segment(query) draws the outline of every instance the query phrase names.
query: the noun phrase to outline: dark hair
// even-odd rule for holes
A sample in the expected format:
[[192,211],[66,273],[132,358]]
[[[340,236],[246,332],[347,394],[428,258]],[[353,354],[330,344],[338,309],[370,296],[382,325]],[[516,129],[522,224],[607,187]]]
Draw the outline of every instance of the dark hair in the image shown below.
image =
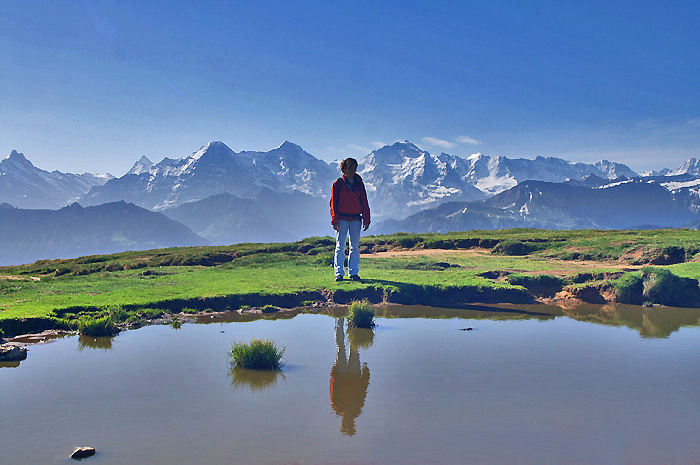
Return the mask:
[[346,168],[347,167],[353,164],[357,167],[358,163],[356,159],[352,158],[347,158],[342,161],[340,167],[342,172],[343,171],[344,172]]

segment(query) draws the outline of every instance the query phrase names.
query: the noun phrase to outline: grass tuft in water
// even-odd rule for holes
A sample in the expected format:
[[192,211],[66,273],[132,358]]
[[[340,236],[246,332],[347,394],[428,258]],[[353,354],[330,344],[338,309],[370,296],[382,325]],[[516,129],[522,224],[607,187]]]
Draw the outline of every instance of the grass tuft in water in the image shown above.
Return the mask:
[[78,325],[79,335],[96,337],[109,336],[113,336],[119,333],[119,329],[110,315],[100,318],[83,317],[79,320]]
[[363,300],[361,301],[353,301],[348,308],[348,325],[351,327],[372,329],[375,325],[374,319],[375,315],[375,312],[368,300]]
[[281,361],[285,348],[278,348],[272,340],[254,339],[248,343],[238,342],[234,341],[232,345],[230,356],[234,365],[246,369],[269,370],[279,370],[283,364]]

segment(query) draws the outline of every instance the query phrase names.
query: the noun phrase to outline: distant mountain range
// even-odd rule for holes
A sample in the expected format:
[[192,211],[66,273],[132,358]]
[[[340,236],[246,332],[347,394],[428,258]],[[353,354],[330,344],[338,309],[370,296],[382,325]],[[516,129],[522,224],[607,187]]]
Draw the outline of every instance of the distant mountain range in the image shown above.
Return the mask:
[[[403,231],[437,231],[513,227],[562,228],[620,228],[697,226],[700,222],[700,163],[692,157],[677,168],[638,174],[625,165],[605,160],[593,164],[573,163],[558,158],[512,159],[501,156],[493,157],[478,153],[465,158],[443,153],[434,155],[406,141],[384,146],[359,159],[358,173],[364,178],[372,211],[372,233]],[[148,239],[112,241],[100,232],[104,247],[98,250],[141,248],[157,243],[200,244],[205,239],[216,245],[247,241],[290,241],[313,235],[330,235],[328,199],[332,182],[340,175],[339,162],[325,163],[289,141],[268,152],[252,151],[235,152],[221,142],[211,142],[185,158],[165,158],[156,164],[143,155],[126,174],[118,178],[106,175],[50,173],[35,167],[23,155],[14,151],[0,163],[0,201],[17,207],[55,209],[77,201],[86,207],[125,202],[146,210],[161,212],[182,227],[193,231],[174,242],[160,241],[158,234]],[[68,224],[44,211],[42,220],[55,225],[44,233],[68,240]],[[43,258],[83,252],[67,247],[42,251],[32,256]],[[153,222],[163,226],[162,220],[140,213],[145,230]],[[30,228],[41,230],[39,219]],[[113,205],[104,210],[116,215]],[[119,228],[103,219],[103,224]],[[59,239],[49,243],[59,246]]]
[[[314,157],[297,145],[287,142],[268,152],[247,151],[236,153],[221,142],[211,142],[189,156],[181,159],[166,158],[155,165],[144,156],[123,176],[94,187],[79,200],[83,205],[96,205],[107,202],[123,200],[157,211],[226,192],[242,198],[252,199],[264,188],[283,193],[298,192],[328,199],[332,182],[341,174],[338,162],[327,163]],[[514,186],[519,182],[532,179],[556,182],[582,178],[592,174],[608,179],[639,176],[625,165],[604,161],[594,164],[572,163],[556,158],[514,159],[476,154],[467,159],[444,153],[437,155],[431,154],[406,141],[378,149],[359,160],[358,173],[364,178],[374,219],[401,218],[450,200],[479,200]]]
[[[84,207],[123,200],[151,210],[159,211],[222,193],[229,193],[241,198],[252,199],[264,188],[281,193],[300,192],[327,200],[333,180],[340,175],[339,162],[327,163],[316,158],[294,143],[286,142],[269,152],[251,151],[235,152],[221,142],[211,142],[187,157],[176,159],[166,158],[155,164],[143,155],[122,177],[50,173],[36,168],[20,154],[13,152],[10,157],[0,162],[0,200],[22,208],[57,208],[78,200]],[[558,183],[593,176],[606,180],[622,177],[635,178],[641,176],[625,165],[604,160],[594,164],[572,163],[558,158],[512,159],[501,156],[493,157],[478,153],[466,158],[443,153],[436,155],[422,150],[406,140],[383,147],[360,159],[358,171],[365,181],[374,219],[401,219],[420,211],[450,201],[471,201],[483,199],[504,191],[524,181],[535,180]],[[687,174],[700,176],[700,164],[694,159],[690,159],[679,167],[646,174],[650,177]]]
[[211,142],[191,155],[181,159],[165,159],[155,165],[143,156],[124,176],[110,180],[104,186],[95,186],[80,199],[81,204],[93,205],[120,200],[132,202],[140,206],[156,211],[203,199],[209,196],[228,192],[242,198],[253,198],[264,188],[277,192],[300,192],[321,197],[328,193],[335,175],[331,166],[307,153],[297,145],[287,142],[270,152],[242,152],[237,154],[221,142]]
[[67,258],[89,255],[116,253],[128,250],[143,250],[179,246],[207,245],[207,241],[194,233],[187,227],[165,216],[125,202],[117,202],[84,208],[76,203],[58,210],[18,209],[6,203],[0,204],[0,266],[14,264],[30,263],[40,259]]
[[615,182],[591,187],[582,182],[552,183],[540,181],[525,181],[488,199],[477,202],[449,202],[432,209],[428,209],[398,221],[390,220],[383,223],[376,232],[386,234],[400,231],[411,232],[443,232],[476,229],[527,228],[562,229],[638,229],[680,227],[692,227],[699,219],[700,198],[697,190],[700,180],[691,186],[678,186],[674,189],[653,180],[634,179]]
[[101,186],[114,177],[108,174],[104,175],[62,173],[58,171],[49,172],[36,167],[20,153],[12,151],[9,157],[0,161],[0,203],[8,203],[19,208],[43,208],[53,209],[62,207],[76,201],[94,186]]

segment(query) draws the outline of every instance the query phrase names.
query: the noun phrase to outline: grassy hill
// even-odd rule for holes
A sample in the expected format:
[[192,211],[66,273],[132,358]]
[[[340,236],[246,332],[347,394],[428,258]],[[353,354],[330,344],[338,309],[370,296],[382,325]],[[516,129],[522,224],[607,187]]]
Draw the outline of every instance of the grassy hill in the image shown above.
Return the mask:
[[[358,298],[409,304],[457,306],[473,302],[523,303],[552,297],[558,292],[584,300],[695,306],[700,264],[694,261],[700,250],[700,237],[696,231],[686,230],[603,231],[599,230],[564,231],[512,229],[492,231],[472,231],[442,234],[397,234],[386,236],[368,236],[361,239],[361,282],[334,282],[331,265],[334,240],[329,237],[317,237],[289,243],[160,249],[62,260],[47,260],[24,266],[0,267],[0,327],[7,335],[53,328],[74,328],[79,317],[110,317],[119,322],[130,322],[163,314],[232,310],[269,305],[287,308],[332,302],[345,303]],[[671,295],[685,295],[683,301]]]

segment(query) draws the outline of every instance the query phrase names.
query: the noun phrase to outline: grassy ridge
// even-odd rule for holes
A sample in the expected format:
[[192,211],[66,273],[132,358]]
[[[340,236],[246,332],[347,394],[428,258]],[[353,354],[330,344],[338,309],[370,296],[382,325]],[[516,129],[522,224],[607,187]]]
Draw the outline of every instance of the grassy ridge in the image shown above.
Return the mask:
[[[221,310],[268,304],[289,307],[301,305],[306,301],[331,299],[342,303],[361,297],[404,303],[443,304],[482,301],[524,302],[530,298],[527,289],[601,282],[618,270],[620,264],[665,264],[673,274],[692,279],[700,278],[700,264],[692,261],[700,251],[700,239],[694,230],[608,231],[589,230],[563,231],[512,229],[496,231],[473,231],[443,234],[402,234],[362,237],[361,249],[364,254],[406,249],[426,250],[441,249],[447,252],[436,255],[384,257],[365,255],[361,261],[363,282],[333,282],[331,264],[334,241],[328,237],[278,244],[238,244],[234,246],[178,248],[85,257],[71,260],[40,261],[29,265],[0,268],[0,276],[10,276],[14,279],[0,278],[0,328],[15,332],[19,319],[34,318],[54,326],[70,326],[84,314],[99,318],[113,314],[119,322],[145,315],[205,309]],[[532,278],[532,274],[543,274],[551,278]]]

